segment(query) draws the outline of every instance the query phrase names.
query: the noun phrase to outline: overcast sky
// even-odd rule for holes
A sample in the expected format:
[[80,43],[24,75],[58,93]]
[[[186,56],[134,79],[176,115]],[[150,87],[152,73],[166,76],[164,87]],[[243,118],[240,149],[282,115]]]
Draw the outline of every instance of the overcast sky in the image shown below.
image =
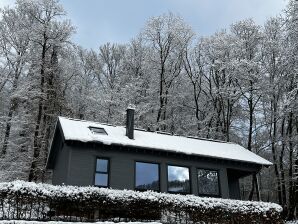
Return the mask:
[[[97,49],[102,44],[108,42],[113,42],[124,43],[136,36],[144,25],[148,18],[168,12],[172,12],[178,14],[184,18],[186,22],[192,26],[195,32],[201,35],[209,35],[224,28],[228,28],[230,24],[245,18],[253,18],[259,25],[263,24],[265,20],[282,12],[288,2],[285,0],[60,0],[77,30],[77,34],[74,35],[73,40],[84,47]],[[13,4],[14,0],[0,0],[0,7],[9,4]]]

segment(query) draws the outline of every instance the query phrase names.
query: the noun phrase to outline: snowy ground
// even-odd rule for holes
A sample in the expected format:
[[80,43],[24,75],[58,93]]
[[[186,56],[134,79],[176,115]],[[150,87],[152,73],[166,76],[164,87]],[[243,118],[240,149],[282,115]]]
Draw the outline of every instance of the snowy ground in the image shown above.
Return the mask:
[[[13,220],[8,221],[6,220],[2,220],[1,222],[0,220],[0,224],[46,224],[80,224],[80,223],[87,224],[114,224],[114,222],[94,222],[90,223],[84,222],[63,222],[51,221],[47,222],[35,221],[31,221]],[[116,224],[120,224],[154,224],[160,224],[162,223],[153,222],[147,223],[149,222],[120,222]]]
[[[63,222],[51,221],[47,222],[35,221],[25,221],[19,220],[15,221],[13,220],[9,221],[5,220],[2,220],[1,222],[0,220],[0,224],[46,224],[79,224],[82,222]],[[152,222],[120,222],[116,224],[120,224],[156,224],[160,224],[162,223]],[[114,224],[114,222],[96,222],[90,223],[84,222],[81,224]],[[287,224],[298,224],[298,220],[296,221],[291,221],[285,223]]]

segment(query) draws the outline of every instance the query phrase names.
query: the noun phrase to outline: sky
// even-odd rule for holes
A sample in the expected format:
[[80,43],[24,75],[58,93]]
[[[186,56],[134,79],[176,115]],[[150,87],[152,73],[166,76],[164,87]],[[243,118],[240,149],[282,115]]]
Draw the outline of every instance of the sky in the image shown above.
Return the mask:
[[[172,12],[181,16],[193,29],[199,36],[205,36],[210,35],[222,29],[228,28],[231,24],[243,19],[252,18],[261,26],[268,18],[280,14],[287,4],[287,0],[59,0],[64,7],[68,15],[67,17],[71,20],[77,31],[73,38],[74,42],[86,48],[98,49],[99,46],[107,42],[118,43],[126,43],[136,36],[144,26],[146,22],[150,17],[160,15],[168,12]],[[15,0],[0,0],[0,7],[7,4],[13,5]]]

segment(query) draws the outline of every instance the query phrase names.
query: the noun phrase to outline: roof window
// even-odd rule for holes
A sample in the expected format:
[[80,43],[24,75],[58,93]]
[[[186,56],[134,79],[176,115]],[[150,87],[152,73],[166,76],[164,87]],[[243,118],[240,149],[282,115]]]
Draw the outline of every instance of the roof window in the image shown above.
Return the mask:
[[103,135],[108,135],[104,128],[96,127],[89,127],[90,131],[94,134]]

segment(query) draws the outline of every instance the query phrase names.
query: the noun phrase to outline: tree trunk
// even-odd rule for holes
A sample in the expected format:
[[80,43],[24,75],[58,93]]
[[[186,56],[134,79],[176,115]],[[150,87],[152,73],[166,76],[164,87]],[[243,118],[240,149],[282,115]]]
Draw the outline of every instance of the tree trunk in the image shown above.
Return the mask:
[[280,181],[281,185],[282,199],[282,204],[281,204],[284,208],[285,209],[287,202],[286,188],[285,181],[285,172],[283,164],[284,154],[285,149],[286,145],[284,133],[285,117],[284,117],[282,121],[281,130],[282,146],[280,155],[279,159],[280,173]]
[[[42,148],[43,154],[43,160],[41,166],[42,164],[42,171],[41,178],[42,182],[45,182],[46,178],[46,170],[45,168],[47,160],[49,144],[49,140],[52,133],[51,132],[52,128],[54,125],[54,119],[58,115],[59,107],[59,100],[57,96],[54,84],[55,80],[54,77],[57,75],[58,71],[57,72],[58,66],[58,62],[57,47],[53,47],[53,50],[51,60],[51,71],[47,80],[46,84],[46,101],[44,104],[44,119],[43,124],[44,122],[43,144]],[[55,86],[59,85],[57,82]]]
[[157,125],[161,119],[162,112],[164,107],[164,87],[165,75],[165,71],[163,55],[163,52],[164,51],[160,50],[160,62],[161,70],[159,76],[159,106],[157,118]]
[[11,126],[11,121],[16,108],[16,103],[12,102],[11,103],[8,114],[8,118],[6,124],[4,139],[3,145],[1,153],[1,156],[0,157],[5,157],[5,156],[7,152],[8,143],[10,134]]
[[294,183],[293,176],[294,178],[293,171],[293,138],[292,133],[293,135],[293,112],[290,112],[288,118],[288,129],[289,147],[289,174],[288,172],[289,178],[289,197],[288,216],[288,220],[291,220],[295,218],[294,216],[296,204],[295,206],[295,196],[296,192],[294,190]]
[[40,146],[41,148],[40,142],[41,136],[38,135],[40,135],[41,123],[43,115],[44,93],[45,74],[46,58],[45,60],[46,52],[47,42],[45,39],[42,47],[42,51],[41,60],[42,61],[40,73],[41,77],[40,82],[41,97],[39,100],[37,117],[34,134],[33,147],[33,156],[28,179],[30,181],[36,181],[37,179],[37,165],[40,153]]
[[[1,157],[5,157],[7,150],[9,139],[11,127],[11,123],[13,115],[17,107],[17,103],[15,100],[11,99],[10,101],[10,105],[7,117],[8,117],[7,120],[6,125],[4,138],[2,150],[0,156]],[[15,74],[13,82],[12,92],[11,95],[15,92],[18,86],[18,82],[20,74],[20,68],[17,68]],[[18,67],[22,65],[19,62],[17,65]]]
[[276,98],[277,97],[273,96],[273,100],[271,100],[271,123],[270,133],[271,145],[272,156],[273,158],[274,170],[277,186],[277,191],[279,204],[282,205],[283,203],[282,196],[281,181],[280,174],[278,168],[278,163],[276,149],[276,136],[277,124],[276,115],[277,111]]
[[[252,140],[253,122],[253,109],[252,92],[252,81],[251,84],[250,96],[248,100],[249,112],[249,125],[248,136],[248,140],[247,149],[250,151],[252,151]],[[252,187],[249,195],[248,200],[252,200],[253,198],[254,193],[255,189],[255,182],[256,176],[254,173],[252,176]]]
[[[247,149],[250,151],[252,151],[252,142],[253,124],[253,115],[254,111],[253,98],[253,83],[254,82],[250,81],[250,89],[249,91],[250,95],[248,99],[249,113],[249,127],[248,140]],[[257,178],[256,173],[252,175],[252,188],[249,195],[249,200],[252,200],[253,198],[254,190],[256,190],[256,194],[257,200],[260,200],[260,196],[258,182]]]
[[251,200],[249,201],[253,200],[253,197],[255,189],[255,182],[254,178],[255,180],[255,175],[252,175],[252,184],[250,192],[248,198],[248,200]]

